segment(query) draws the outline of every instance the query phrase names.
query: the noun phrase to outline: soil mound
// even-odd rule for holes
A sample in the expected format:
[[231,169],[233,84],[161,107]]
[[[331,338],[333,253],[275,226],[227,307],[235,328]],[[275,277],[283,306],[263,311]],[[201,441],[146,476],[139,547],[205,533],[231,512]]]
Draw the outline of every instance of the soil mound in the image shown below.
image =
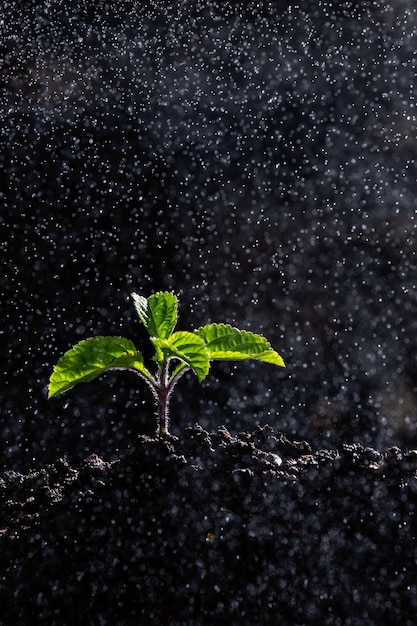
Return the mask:
[[394,447],[381,452],[358,445],[344,445],[340,449],[313,451],[308,443],[291,441],[267,427],[233,436],[224,428],[210,434],[198,426],[185,429],[180,438],[170,436],[162,440],[142,436],[124,457],[110,463],[93,454],[76,468],[63,459],[36,472],[24,475],[9,471],[0,480],[0,537],[1,547],[0,624],[206,625],[325,624],[374,625],[415,624],[417,611],[416,574],[417,549],[415,511],[417,500],[417,451],[404,452]]

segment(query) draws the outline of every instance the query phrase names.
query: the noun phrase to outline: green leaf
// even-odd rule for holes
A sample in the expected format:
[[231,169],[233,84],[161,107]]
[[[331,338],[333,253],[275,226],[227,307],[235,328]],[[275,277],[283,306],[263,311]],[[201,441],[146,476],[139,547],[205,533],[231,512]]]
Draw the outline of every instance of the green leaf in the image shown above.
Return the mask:
[[81,382],[89,382],[104,372],[111,369],[133,369],[138,371],[146,377],[149,381],[153,381],[152,376],[144,365],[142,354],[138,352],[132,342],[124,338],[111,336],[107,337],[99,336],[84,340],[75,345],[61,357],[54,368],[49,381],[48,396],[50,398],[65,392]]
[[146,298],[135,293],[131,294],[135,307],[140,319],[146,328],[151,337],[156,337],[162,339],[167,339],[171,334],[177,322],[178,314],[178,300],[174,293],[167,292],[158,292]]
[[[209,353],[203,340],[194,333],[185,331],[180,331],[173,334],[167,339],[163,340],[154,338],[152,341],[155,347],[157,354],[157,360],[162,361],[166,361],[173,358],[178,359],[190,367],[201,381],[207,376],[209,369]],[[179,367],[176,371],[178,374]]]
[[210,324],[194,331],[205,343],[209,352],[210,359],[217,360],[237,360],[254,359],[281,367],[285,367],[283,359],[277,352],[273,350],[269,342],[262,336],[251,332],[238,329],[226,324]]

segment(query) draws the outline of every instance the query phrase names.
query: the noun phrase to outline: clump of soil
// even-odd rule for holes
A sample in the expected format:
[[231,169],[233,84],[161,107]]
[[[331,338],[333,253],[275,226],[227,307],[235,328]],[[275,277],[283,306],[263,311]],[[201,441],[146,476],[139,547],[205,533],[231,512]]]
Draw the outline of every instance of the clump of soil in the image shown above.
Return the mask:
[[109,463],[93,454],[78,468],[63,460],[27,475],[7,472],[0,481],[1,510],[0,515],[0,625],[48,624],[135,625],[276,625],[331,624],[368,625],[415,624],[417,612],[416,561],[417,452],[391,448],[382,453],[357,445],[345,445],[337,450],[312,450],[307,442],[295,442],[267,427],[233,436],[224,428],[210,434],[197,426],[161,440],[142,436],[124,457]]

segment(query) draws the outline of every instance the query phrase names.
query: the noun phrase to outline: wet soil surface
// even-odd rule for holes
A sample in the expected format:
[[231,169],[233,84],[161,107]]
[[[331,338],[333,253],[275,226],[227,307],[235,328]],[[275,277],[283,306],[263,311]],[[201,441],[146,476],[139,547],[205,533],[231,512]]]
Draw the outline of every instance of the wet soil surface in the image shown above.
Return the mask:
[[143,437],[120,459],[108,463],[94,454],[76,468],[64,460],[23,476],[10,470],[0,480],[1,509],[0,514],[0,625],[58,624],[247,625],[350,624],[354,625],[417,624],[417,552],[415,511],[417,503],[417,451],[402,451],[395,447],[381,452],[358,445],[345,445],[337,450],[312,451],[307,442],[293,442],[268,427],[233,436],[225,428],[210,434],[197,426],[163,440]]

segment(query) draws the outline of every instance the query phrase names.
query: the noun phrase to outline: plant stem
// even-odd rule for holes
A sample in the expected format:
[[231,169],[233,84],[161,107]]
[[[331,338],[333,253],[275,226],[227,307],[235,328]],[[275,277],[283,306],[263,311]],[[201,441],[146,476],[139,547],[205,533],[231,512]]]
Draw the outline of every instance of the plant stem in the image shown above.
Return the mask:
[[186,367],[171,378],[169,377],[168,366],[159,366],[159,371],[156,378],[149,379],[140,372],[136,370],[131,369],[144,380],[153,394],[156,406],[156,415],[157,425],[156,436],[161,438],[169,434],[169,403],[171,395],[176,384],[183,374],[191,368]]
[[162,437],[166,436],[169,432],[168,402],[167,388],[161,386],[159,389],[159,396],[157,422],[158,420],[157,433],[157,437]]
[[169,417],[168,413],[169,397],[168,373],[166,367],[161,367],[159,374],[158,396],[157,419],[157,437],[165,437],[169,432]]
[[157,390],[158,397],[157,402],[158,406],[157,411],[157,423],[158,421],[157,434],[158,437],[163,437],[169,434],[169,404],[171,395],[178,380],[183,376],[185,372],[189,370],[188,366],[170,378],[168,371],[168,366],[161,368],[159,376],[159,383]]

